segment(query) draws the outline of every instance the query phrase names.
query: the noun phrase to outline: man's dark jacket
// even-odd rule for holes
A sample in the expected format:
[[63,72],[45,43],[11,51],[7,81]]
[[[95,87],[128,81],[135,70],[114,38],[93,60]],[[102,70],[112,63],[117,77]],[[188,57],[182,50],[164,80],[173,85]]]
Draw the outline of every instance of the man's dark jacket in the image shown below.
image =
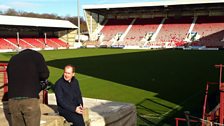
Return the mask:
[[8,78],[8,96],[9,98],[20,97],[39,98],[39,95],[38,95],[41,90],[40,81],[42,81],[46,80],[49,76],[49,71],[46,64],[43,56],[39,52],[29,49],[27,49],[20,52],[11,58],[8,64],[7,70]]
[[75,112],[77,106],[80,106],[80,103],[83,107],[83,102],[81,92],[79,86],[78,80],[77,79],[73,77],[70,83],[63,78],[65,77],[62,77],[56,82],[55,87],[55,93],[57,101],[58,108],[59,114],[59,115],[63,116],[66,120],[73,123],[73,125],[78,126],[85,126],[84,121],[82,115]]
[[73,77],[70,83],[63,78],[65,77],[62,77],[56,82],[55,87],[55,94],[57,99],[57,103],[59,112],[65,110],[72,112],[75,112],[75,108],[78,106],[83,105],[83,102],[80,89],[79,84],[77,79]]

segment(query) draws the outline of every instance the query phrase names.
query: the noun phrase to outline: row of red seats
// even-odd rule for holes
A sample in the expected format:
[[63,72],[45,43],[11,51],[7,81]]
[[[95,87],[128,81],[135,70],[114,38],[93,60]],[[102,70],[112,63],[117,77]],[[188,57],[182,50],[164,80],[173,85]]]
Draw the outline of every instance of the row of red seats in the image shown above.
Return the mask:
[[[224,17],[222,16],[216,16],[210,17],[206,16],[208,17],[198,17],[192,30],[192,32],[197,32],[197,35],[198,33],[200,39],[192,42],[193,43],[199,43],[196,45],[209,46],[223,46],[224,48],[224,34],[223,36],[224,28]],[[182,42],[186,39],[191,26],[193,23],[194,17],[177,17],[179,18],[172,17],[174,18],[169,18],[165,19],[165,21],[162,25],[161,30],[160,28],[157,37],[156,35],[155,41],[160,43],[169,42],[174,43],[178,46],[182,46],[186,44],[186,43]],[[136,19],[136,20],[131,27],[131,28],[125,37],[123,41],[117,42],[117,44],[126,45],[142,46],[145,43],[140,41],[145,37],[146,33],[149,32],[155,33],[161,23],[163,18],[149,18],[145,19]],[[102,31],[101,32],[106,36],[104,39],[106,45],[107,43],[109,47],[111,43],[107,41],[109,41],[119,32],[125,32],[133,19],[128,19],[127,18],[125,23],[124,21],[125,19],[110,19],[104,27]],[[123,30],[118,30],[121,29]]]
[[6,41],[2,38],[0,38],[0,49],[16,49],[16,46],[13,45]]
[[44,48],[48,47],[57,48],[64,47],[68,47],[68,44],[57,38],[48,38],[47,37],[46,42],[44,38],[20,38],[18,43],[18,41],[17,38],[0,38],[0,49],[15,49],[19,47],[24,48]]
[[224,47],[224,16],[219,16],[207,17],[201,16],[203,17],[198,17],[196,23],[195,28],[194,26],[193,31],[196,31],[200,37],[200,39],[198,40],[196,40],[191,44],[195,45],[211,47]]
[[124,40],[124,43],[129,43],[129,45],[139,45],[139,46],[143,44],[144,44],[144,42],[142,43],[140,42],[145,36],[147,32],[152,32],[152,33],[156,32],[156,30],[161,22],[162,18],[144,19],[137,18],[133,25],[132,26],[130,30],[126,36]]
[[120,33],[118,32],[124,33],[125,31],[126,30],[133,19],[119,19],[119,21],[116,20],[118,19],[109,19],[106,24],[101,31],[102,34],[103,32],[104,38],[104,44],[110,45],[113,43],[110,40],[118,33]]

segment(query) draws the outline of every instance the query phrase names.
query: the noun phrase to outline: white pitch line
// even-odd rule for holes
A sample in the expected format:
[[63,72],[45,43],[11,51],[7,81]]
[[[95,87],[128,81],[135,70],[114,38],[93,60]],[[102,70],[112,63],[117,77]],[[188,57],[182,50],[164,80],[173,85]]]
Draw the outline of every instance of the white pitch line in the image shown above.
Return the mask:
[[178,105],[176,105],[175,107],[166,112],[167,113],[161,114],[164,116],[168,114],[174,110],[182,106]]
[[84,77],[86,78],[77,79],[80,80],[84,80],[89,79],[94,77]]
[[161,117],[159,116],[154,116],[146,115],[142,115],[140,116],[144,118],[157,119],[161,119]]

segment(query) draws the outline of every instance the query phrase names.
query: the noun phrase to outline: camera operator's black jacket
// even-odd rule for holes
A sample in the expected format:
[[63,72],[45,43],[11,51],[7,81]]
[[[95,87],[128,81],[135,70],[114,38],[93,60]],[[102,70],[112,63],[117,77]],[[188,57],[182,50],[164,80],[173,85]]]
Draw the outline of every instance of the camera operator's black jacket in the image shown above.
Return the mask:
[[8,97],[11,98],[20,97],[39,98],[39,93],[41,90],[40,81],[42,81],[46,80],[49,76],[49,71],[46,64],[43,55],[38,52],[30,49],[26,49],[17,54],[11,58],[8,64],[7,70],[8,78]]

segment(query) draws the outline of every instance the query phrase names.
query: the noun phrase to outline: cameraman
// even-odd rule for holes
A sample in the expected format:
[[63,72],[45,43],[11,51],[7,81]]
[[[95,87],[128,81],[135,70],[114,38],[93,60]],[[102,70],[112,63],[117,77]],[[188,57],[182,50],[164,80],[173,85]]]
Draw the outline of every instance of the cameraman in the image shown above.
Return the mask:
[[12,126],[40,126],[40,119],[41,115],[39,101],[39,93],[41,89],[40,81],[46,81],[49,76],[49,71],[46,64],[43,56],[39,52],[29,49],[27,49],[20,52],[11,58],[8,64],[7,70],[8,78],[8,90],[9,104],[9,108]]

